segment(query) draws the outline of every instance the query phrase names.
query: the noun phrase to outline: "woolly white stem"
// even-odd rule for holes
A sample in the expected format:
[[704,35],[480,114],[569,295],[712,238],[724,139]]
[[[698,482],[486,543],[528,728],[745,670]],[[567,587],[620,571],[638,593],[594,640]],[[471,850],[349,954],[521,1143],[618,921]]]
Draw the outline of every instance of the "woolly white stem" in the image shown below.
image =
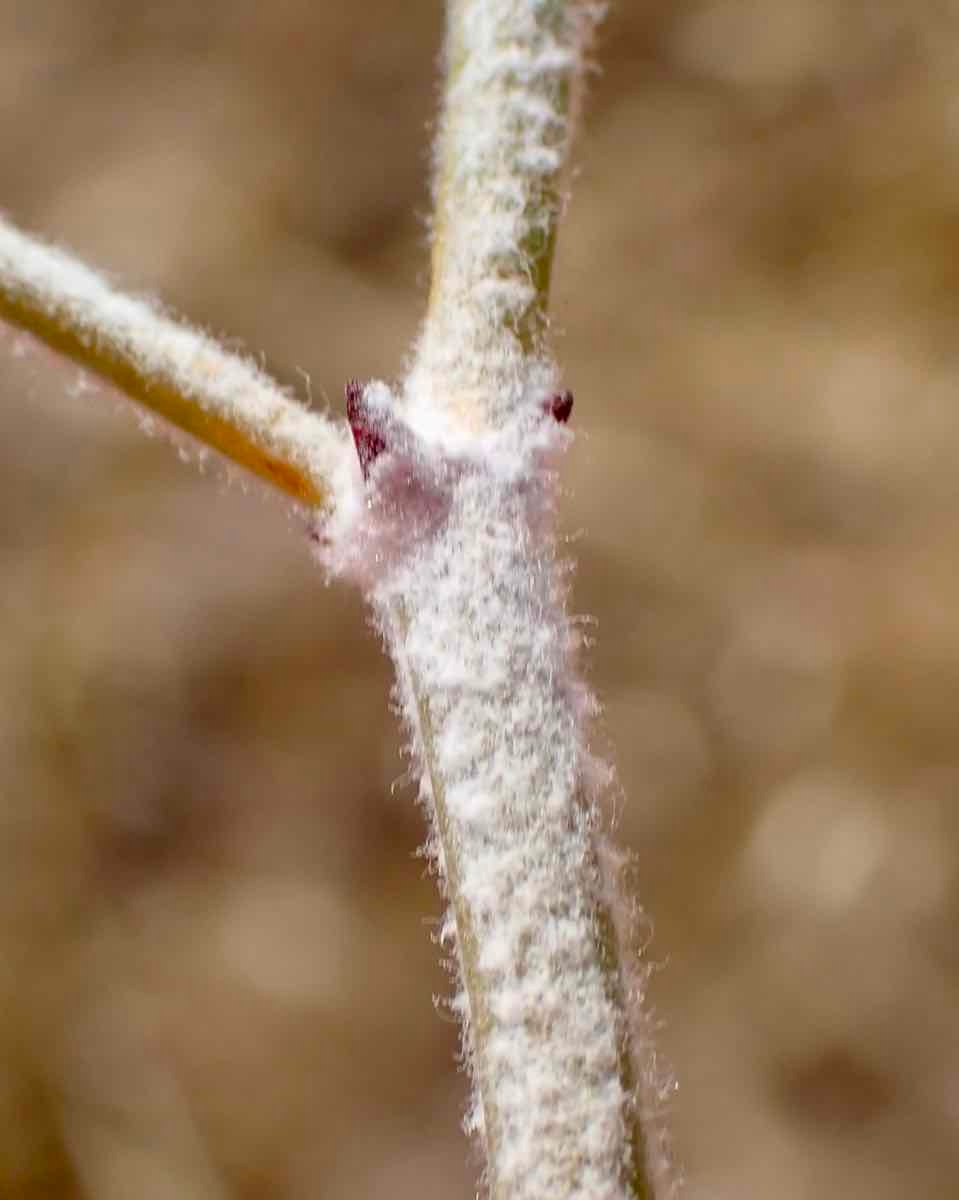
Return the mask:
[[0,319],[23,330],[115,386],[157,414],[307,504],[322,507],[331,504],[350,453],[345,435],[326,419],[303,408],[252,363],[224,350],[213,339],[170,319],[149,302],[119,294],[102,277],[62,251],[32,240],[0,217]]
[[[570,671],[570,637],[550,521],[554,481],[545,463],[560,437],[542,408],[556,372],[545,344],[545,306],[557,213],[558,177],[570,137],[570,95],[582,61],[584,28],[596,11],[572,0],[448,0],[447,100],[439,146],[434,274],[427,319],[400,405],[420,444],[419,461],[405,475],[443,506],[444,521],[383,574],[373,597],[397,662],[404,705],[424,764],[424,791],[433,808],[436,858],[446,880],[463,989],[460,999],[475,1087],[474,1117],[486,1145],[488,1183],[495,1200],[648,1200],[667,1179],[666,1160],[639,1124],[652,1088],[651,1050],[638,1040],[631,1005],[639,977],[624,969],[610,904],[614,889],[605,870],[583,732],[589,700]],[[379,501],[395,504],[384,468]]]
[[555,592],[555,567],[549,538],[531,539],[527,496],[492,472],[475,471],[456,487],[449,519],[437,540],[379,588],[377,603],[401,619],[393,634],[406,700],[427,767],[426,792],[435,809],[438,860],[444,872],[452,909],[450,935],[457,935],[475,1095],[475,1125],[485,1138],[491,1193],[500,1200],[638,1200],[652,1195],[640,1125],[626,992],[596,844],[595,814],[585,797],[582,713],[567,670],[568,633]]
[[519,378],[541,353],[556,224],[560,203],[559,183],[570,136],[571,94],[596,5],[565,0],[448,0],[445,95],[436,166],[433,265],[429,309],[410,382],[410,403],[421,404],[453,426],[477,430],[501,426],[523,398]]

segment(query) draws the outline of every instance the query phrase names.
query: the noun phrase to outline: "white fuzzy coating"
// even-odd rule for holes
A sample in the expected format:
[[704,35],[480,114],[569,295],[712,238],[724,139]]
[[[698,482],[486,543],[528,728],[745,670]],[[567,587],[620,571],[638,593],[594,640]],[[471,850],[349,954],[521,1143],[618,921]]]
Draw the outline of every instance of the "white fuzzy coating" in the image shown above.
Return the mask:
[[170,318],[149,301],[122,294],[97,273],[66,252],[25,235],[0,216],[0,291],[9,298],[20,299],[66,325],[87,344],[129,364],[145,380],[168,386],[196,403],[202,411],[229,424],[266,452],[301,469],[329,503],[349,489],[355,466],[347,433],[322,416],[303,407],[251,361],[225,350],[213,338]]
[[471,453],[422,443],[379,459],[371,473],[365,522],[393,529],[412,495],[428,495],[427,517],[408,541],[385,534],[375,579],[366,582],[398,665],[402,703],[424,770],[424,792],[435,820],[434,850],[452,902],[448,933],[456,929],[463,992],[454,1006],[468,1024],[467,1049],[475,1086],[472,1127],[485,1130],[491,1153],[487,1176],[493,1196],[519,1200],[634,1200],[634,1092],[624,997],[610,994],[613,984],[625,987],[617,965],[605,961],[605,880],[597,848],[598,818],[589,780],[593,775],[585,738],[590,698],[570,666],[575,639],[564,612],[564,571],[552,535],[553,457],[570,436],[536,403],[538,391],[521,408],[538,415],[476,442]]
[[554,0],[448,0],[449,30],[445,102],[437,148],[435,243],[429,314],[419,343],[407,391],[408,419],[416,426],[436,423],[475,430],[501,427],[527,395],[528,374],[539,352],[535,315],[543,299],[543,282],[536,273],[551,257],[548,249],[560,202],[559,184],[572,129],[570,92],[576,84],[589,31],[599,12],[597,5]]
[[620,960],[594,786],[599,774],[585,744],[591,700],[572,667],[572,635],[553,530],[554,456],[569,436],[549,414],[559,375],[542,336],[543,269],[559,203],[559,178],[571,135],[570,98],[597,6],[566,0],[450,0],[446,99],[439,142],[433,282],[427,318],[402,392],[393,398],[376,384],[376,408],[396,414],[386,449],[372,468],[364,504],[346,544],[363,552],[335,551],[328,561],[362,579],[397,665],[401,703],[422,771],[423,792],[434,821],[433,851],[451,903],[444,938],[456,941],[461,990],[453,1005],[465,1023],[464,1043],[475,1087],[470,1127],[485,1134],[488,1188],[496,1200],[638,1200],[667,1179],[658,1139],[644,1145],[638,1127],[656,1078],[636,1010],[641,976]]

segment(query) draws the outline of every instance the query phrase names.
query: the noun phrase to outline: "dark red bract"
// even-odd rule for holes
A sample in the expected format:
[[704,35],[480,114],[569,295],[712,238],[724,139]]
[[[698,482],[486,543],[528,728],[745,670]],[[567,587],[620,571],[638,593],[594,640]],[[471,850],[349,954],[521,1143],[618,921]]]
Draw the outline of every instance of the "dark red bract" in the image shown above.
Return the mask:
[[365,400],[365,388],[356,380],[349,380],[345,387],[347,414],[364,479],[368,477],[371,464],[386,450],[386,441],[380,426]]
[[571,414],[574,400],[572,392],[567,389],[562,392],[552,394],[546,403],[546,409],[558,423],[567,423]]

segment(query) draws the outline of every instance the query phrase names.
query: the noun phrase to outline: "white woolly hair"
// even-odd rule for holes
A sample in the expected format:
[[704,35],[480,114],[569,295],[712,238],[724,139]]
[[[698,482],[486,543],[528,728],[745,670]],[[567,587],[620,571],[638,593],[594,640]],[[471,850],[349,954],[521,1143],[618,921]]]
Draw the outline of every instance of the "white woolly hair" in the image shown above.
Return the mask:
[[371,413],[388,414],[386,444],[352,513],[326,549],[327,563],[362,580],[397,665],[400,703],[422,773],[422,794],[434,821],[430,847],[451,901],[443,939],[457,937],[461,990],[452,1004],[465,1023],[464,1048],[475,1086],[469,1127],[485,1134],[491,1153],[487,1181],[494,1196],[518,1200],[637,1200],[651,1177],[665,1182],[669,1169],[659,1136],[640,1142],[636,1113],[652,1114],[669,1086],[660,1084],[639,1007],[642,975],[617,959],[623,923],[604,845],[597,793],[607,775],[589,752],[588,726],[595,703],[572,665],[575,634],[565,614],[567,570],[557,551],[554,527],[557,456],[569,438],[545,405],[559,374],[541,336],[524,339],[520,331],[538,297],[531,250],[546,233],[571,130],[566,90],[581,71],[584,39],[597,15],[596,6],[554,5],[548,0],[452,0],[447,103],[440,134],[434,289],[413,364],[400,389],[370,384],[365,397]]

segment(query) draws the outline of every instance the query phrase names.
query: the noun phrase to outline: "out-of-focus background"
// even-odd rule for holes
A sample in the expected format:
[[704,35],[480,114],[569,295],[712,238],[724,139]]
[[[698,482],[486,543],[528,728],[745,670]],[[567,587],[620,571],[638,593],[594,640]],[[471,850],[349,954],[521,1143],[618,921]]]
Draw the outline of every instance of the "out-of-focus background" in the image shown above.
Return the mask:
[[[691,1200],[946,1200],[959,1192],[959,5],[941,0],[619,0],[601,34],[554,287],[558,350],[577,400],[564,520],[579,564],[574,604],[599,621],[589,672],[606,706],[596,745],[617,747],[619,836],[635,853],[634,879],[650,921],[661,1046],[682,1085],[670,1114]],[[356,595],[324,584],[284,506],[197,474],[73,371],[0,335],[0,1196],[57,1200],[394,1200],[473,1196],[478,1166],[458,1128],[465,1101],[454,1024],[432,998],[450,993],[431,935],[441,907],[416,851],[424,836],[388,703],[389,674]],[[423,308],[429,149],[442,4],[324,0],[0,0],[0,205],[13,217],[256,352],[283,378],[339,412],[346,377],[397,376]]]

